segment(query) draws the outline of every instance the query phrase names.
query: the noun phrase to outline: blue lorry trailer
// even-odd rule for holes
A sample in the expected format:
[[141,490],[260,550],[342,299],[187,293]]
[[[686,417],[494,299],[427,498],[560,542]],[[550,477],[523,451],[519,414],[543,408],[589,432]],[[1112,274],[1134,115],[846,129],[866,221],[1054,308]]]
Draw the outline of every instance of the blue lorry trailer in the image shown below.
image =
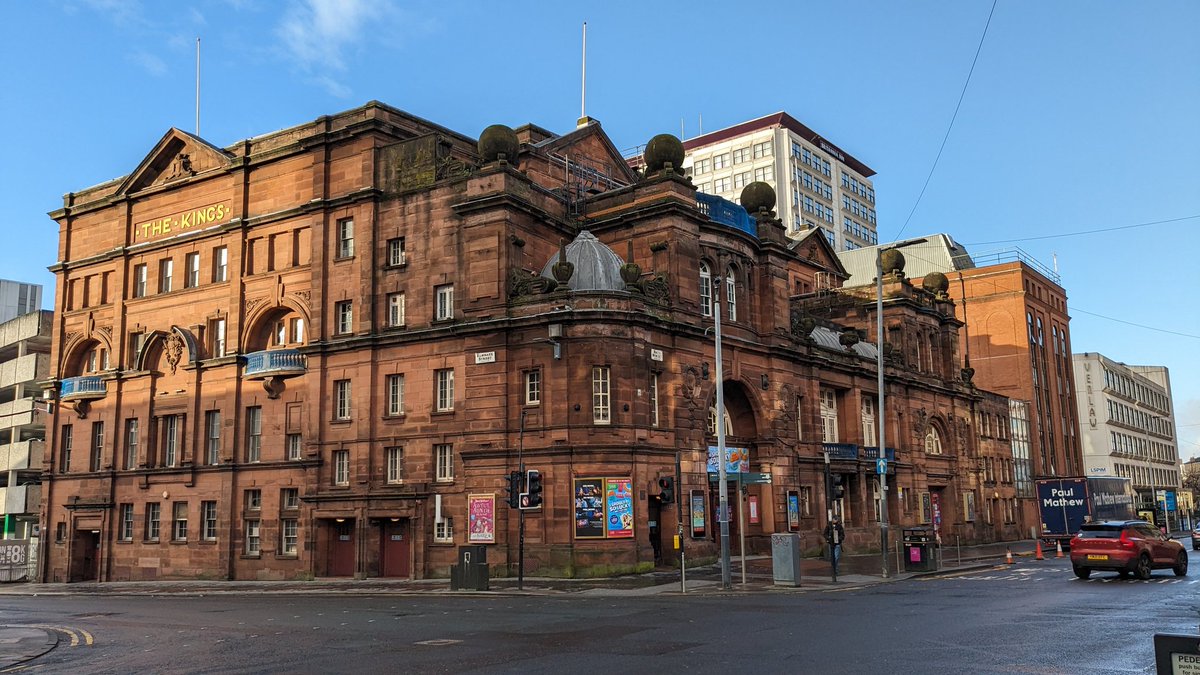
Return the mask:
[[1069,541],[1085,522],[1112,520],[1136,520],[1134,493],[1130,478],[1102,477],[1072,477],[1068,478],[1040,479],[1035,482],[1041,523],[1040,537],[1049,544],[1060,541],[1066,549]]

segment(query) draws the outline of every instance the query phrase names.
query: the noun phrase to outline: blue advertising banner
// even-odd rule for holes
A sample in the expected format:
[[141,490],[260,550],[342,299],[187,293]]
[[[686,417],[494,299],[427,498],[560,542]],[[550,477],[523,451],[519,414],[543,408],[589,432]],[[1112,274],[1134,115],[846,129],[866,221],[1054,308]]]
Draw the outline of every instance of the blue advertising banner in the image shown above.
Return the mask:
[[[730,474],[749,472],[748,450],[743,448],[729,447],[727,445],[726,450],[727,455],[726,472]],[[710,473],[719,473],[718,446],[709,446],[708,450],[707,471]]]

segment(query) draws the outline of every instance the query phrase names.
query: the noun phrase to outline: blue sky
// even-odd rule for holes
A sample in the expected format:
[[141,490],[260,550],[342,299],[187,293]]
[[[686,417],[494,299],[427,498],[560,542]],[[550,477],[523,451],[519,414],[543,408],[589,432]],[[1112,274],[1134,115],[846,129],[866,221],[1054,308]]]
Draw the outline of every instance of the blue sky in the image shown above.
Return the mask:
[[[0,222],[9,244],[0,248],[0,277],[38,282],[54,289],[47,267],[57,259],[57,227],[45,214],[61,206],[62,194],[127,174],[171,125],[194,132],[195,38],[203,39],[201,136],[222,146],[377,99],[472,136],[491,123],[535,123],[558,132],[569,131],[580,112],[580,30],[588,21],[588,114],[600,120],[619,148],[632,148],[658,133],[709,131],[773,112],[787,111],[874,168],[880,240],[895,239],[914,208],[951,119],[992,7],[990,0],[664,3],[437,2],[380,0],[231,0],[187,3],[126,0],[70,0],[36,3],[7,1],[0,30],[2,138],[7,154],[0,186]],[[939,163],[902,236],[947,232],[976,253],[1017,245],[1048,266],[1056,261],[1068,294],[1074,351],[1097,351],[1125,363],[1166,365],[1171,369],[1182,456],[1200,455],[1200,278],[1198,272],[1200,118],[1200,3],[1184,0],[1151,2],[999,0],[965,97]],[[1041,238],[1109,228],[1125,228],[1079,236]]]

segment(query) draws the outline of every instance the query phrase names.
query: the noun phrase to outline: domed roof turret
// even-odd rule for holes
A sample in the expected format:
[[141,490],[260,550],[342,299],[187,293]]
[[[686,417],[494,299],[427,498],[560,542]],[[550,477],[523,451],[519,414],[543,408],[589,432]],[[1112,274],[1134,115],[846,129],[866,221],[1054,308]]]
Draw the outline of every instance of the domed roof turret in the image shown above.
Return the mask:
[[[619,273],[623,262],[608,246],[601,242],[590,232],[585,230],[579,233],[575,239],[565,247],[565,258],[573,267],[573,272],[566,284],[572,291],[626,291],[626,284]],[[554,279],[553,266],[560,261],[557,253],[545,265],[542,271],[542,276]]]

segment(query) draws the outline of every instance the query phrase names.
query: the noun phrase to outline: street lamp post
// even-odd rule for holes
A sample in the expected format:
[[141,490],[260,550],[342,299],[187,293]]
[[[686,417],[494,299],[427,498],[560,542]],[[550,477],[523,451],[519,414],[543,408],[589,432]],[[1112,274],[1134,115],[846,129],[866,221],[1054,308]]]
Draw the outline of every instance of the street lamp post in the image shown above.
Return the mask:
[[[877,344],[877,376],[878,398],[877,412],[878,416],[878,434],[877,445],[879,456],[886,464],[885,407],[883,351],[884,339],[884,327],[882,301],[883,292],[882,271],[882,247],[877,252],[876,260],[877,284],[876,312]],[[885,579],[889,576],[888,559],[888,514],[887,471],[879,471],[880,493],[880,530],[882,575]]]
[[720,287],[723,281],[722,277],[714,276],[712,280],[713,287],[712,302],[714,321],[715,349],[716,415],[716,430],[718,450],[718,519],[720,531],[722,589],[731,589],[730,549],[728,489],[727,480],[727,454],[724,418],[723,372],[722,363],[721,318]]

